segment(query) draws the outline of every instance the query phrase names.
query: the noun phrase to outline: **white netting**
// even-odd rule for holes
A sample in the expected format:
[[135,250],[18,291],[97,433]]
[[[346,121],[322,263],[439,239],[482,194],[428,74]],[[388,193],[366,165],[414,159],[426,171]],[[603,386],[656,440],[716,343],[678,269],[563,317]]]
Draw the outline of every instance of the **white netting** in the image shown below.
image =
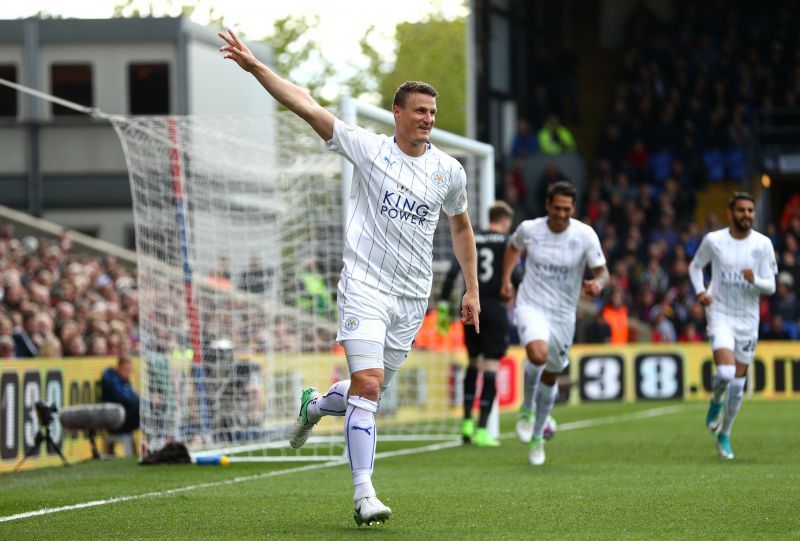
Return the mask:
[[[342,258],[342,206],[339,156],[326,150],[323,143],[307,125],[288,111],[270,115],[113,118],[114,125],[123,143],[132,185],[139,272],[142,374],[142,438],[147,449],[155,449],[172,440],[185,442],[193,452],[262,450],[258,453],[285,459],[315,459],[342,453],[341,418],[324,418],[309,443],[299,453],[287,447],[287,432],[297,414],[300,388],[313,384],[324,391],[335,380],[347,377],[346,361],[334,342],[337,317],[334,296]],[[443,338],[427,350],[414,350],[380,407],[381,439],[452,437],[458,412],[460,353],[453,353]],[[441,218],[435,246],[435,269],[442,273],[452,255],[446,216]],[[465,152],[452,152],[463,159],[470,179],[470,197],[476,203],[479,160]],[[364,122],[388,134],[394,128]]]

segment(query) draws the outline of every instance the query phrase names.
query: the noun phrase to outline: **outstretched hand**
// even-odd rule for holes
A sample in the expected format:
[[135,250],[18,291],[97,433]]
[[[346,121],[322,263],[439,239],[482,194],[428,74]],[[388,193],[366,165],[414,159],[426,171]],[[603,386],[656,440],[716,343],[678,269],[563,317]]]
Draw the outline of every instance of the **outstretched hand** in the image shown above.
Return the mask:
[[259,62],[250,50],[238,36],[230,27],[227,34],[219,31],[218,36],[227,43],[219,48],[224,54],[224,58],[233,60],[245,71],[250,72],[257,66]]

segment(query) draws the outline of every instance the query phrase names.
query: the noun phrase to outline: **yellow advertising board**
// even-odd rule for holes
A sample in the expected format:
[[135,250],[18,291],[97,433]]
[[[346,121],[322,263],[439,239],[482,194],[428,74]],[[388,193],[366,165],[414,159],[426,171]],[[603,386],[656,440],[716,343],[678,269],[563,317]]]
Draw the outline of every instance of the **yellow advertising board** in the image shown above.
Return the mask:
[[[573,345],[570,354],[571,364],[562,380],[560,400],[575,404],[587,401],[624,401],[678,399],[708,399],[714,367],[709,343],[689,344],[636,344],[620,345]],[[768,399],[800,398],[800,343],[788,341],[764,342],[758,344],[754,362],[748,373],[748,386],[752,388],[753,396]],[[524,358],[524,349],[517,347],[508,351],[511,357],[518,360]]]
[[[61,359],[17,359],[0,361],[0,473],[14,470],[19,465],[20,469],[26,469],[61,464],[61,459],[53,448],[43,443],[37,444],[37,434],[41,438],[45,433],[44,427],[40,426],[36,403],[40,401],[59,410],[66,406],[95,403],[99,394],[98,384],[104,370],[116,364],[116,359],[99,357],[85,358],[71,358]],[[50,436],[70,462],[91,458],[90,443],[84,435],[63,430],[58,419],[58,413],[52,413],[52,421],[48,427]],[[134,374],[132,381],[137,383],[138,360],[134,360]]]

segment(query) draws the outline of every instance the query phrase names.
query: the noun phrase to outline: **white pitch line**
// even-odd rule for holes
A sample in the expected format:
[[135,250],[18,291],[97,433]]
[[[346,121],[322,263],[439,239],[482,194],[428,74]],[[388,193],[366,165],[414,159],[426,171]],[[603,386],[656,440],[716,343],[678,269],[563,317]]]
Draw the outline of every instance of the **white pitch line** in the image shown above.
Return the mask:
[[[123,496],[52,508],[44,508],[33,511],[0,517],[0,523],[74,510],[108,505],[147,498],[167,496],[202,489],[224,486],[295,473],[300,473],[337,466],[347,463],[343,458],[323,463],[273,471],[247,476],[237,477],[226,480],[185,486],[176,488],[150,492],[135,495]],[[653,417],[686,411],[693,408],[688,405],[675,405],[644,410],[628,414],[615,415],[560,424],[558,430],[572,430],[614,423]],[[418,448],[390,451],[377,453],[375,459],[381,459],[430,452],[461,446],[462,442],[457,440],[439,443]],[[514,433],[505,433],[500,438],[514,437]]]

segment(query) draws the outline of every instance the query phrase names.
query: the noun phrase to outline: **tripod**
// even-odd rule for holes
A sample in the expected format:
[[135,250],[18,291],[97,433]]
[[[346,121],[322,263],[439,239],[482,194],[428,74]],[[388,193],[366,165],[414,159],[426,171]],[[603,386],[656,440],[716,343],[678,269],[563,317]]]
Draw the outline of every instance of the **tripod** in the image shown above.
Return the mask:
[[59,447],[50,435],[50,425],[53,421],[52,412],[55,411],[55,406],[48,406],[40,401],[35,405],[39,421],[39,430],[35,436],[34,445],[27,451],[14,470],[15,472],[19,470],[27,458],[29,458],[35,452],[40,449],[42,442],[46,442],[48,452],[51,448],[55,450],[65,466],[69,466],[68,462],[62,453]]

